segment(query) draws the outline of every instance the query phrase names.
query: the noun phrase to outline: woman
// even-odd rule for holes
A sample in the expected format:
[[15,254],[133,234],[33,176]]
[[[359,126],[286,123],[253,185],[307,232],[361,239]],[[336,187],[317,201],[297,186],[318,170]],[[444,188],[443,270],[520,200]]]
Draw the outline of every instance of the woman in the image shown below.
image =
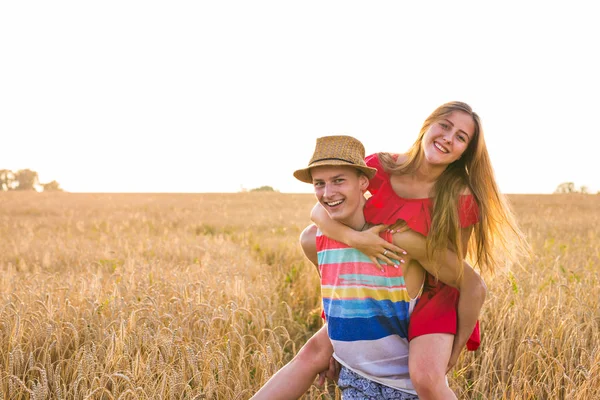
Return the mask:
[[[450,246],[462,260],[467,254],[481,270],[493,272],[498,263],[497,246],[505,252],[503,259],[517,257],[527,246],[508,206],[500,193],[496,184],[484,139],[479,117],[466,103],[451,102],[438,107],[424,122],[417,139],[405,154],[380,153],[366,158],[367,165],[378,169],[378,173],[370,182],[369,191],[371,195],[364,209],[366,220],[372,224],[390,225],[401,219],[412,229],[427,236],[427,249],[432,255]],[[446,383],[445,374],[454,364],[472,332],[469,349],[477,349],[479,337],[477,328],[473,333],[477,318],[467,304],[462,303],[455,289],[437,282],[434,276],[429,278],[429,291],[422,296],[411,317],[409,369],[412,381],[421,399],[447,399],[456,398]],[[357,232],[330,219],[321,205],[317,203],[310,216],[325,235],[359,249],[375,262],[380,259],[391,265],[391,258],[399,260],[401,249],[378,237],[381,226],[362,232]],[[302,377],[294,382],[300,387],[306,383],[303,377],[314,376],[330,365],[331,346],[322,330],[309,340],[294,360],[270,380],[256,396],[276,392],[270,390],[291,376]],[[303,233],[301,241],[307,255],[314,253],[315,228],[308,228]],[[294,389],[288,384],[286,394]],[[287,398],[283,392],[277,398]]]

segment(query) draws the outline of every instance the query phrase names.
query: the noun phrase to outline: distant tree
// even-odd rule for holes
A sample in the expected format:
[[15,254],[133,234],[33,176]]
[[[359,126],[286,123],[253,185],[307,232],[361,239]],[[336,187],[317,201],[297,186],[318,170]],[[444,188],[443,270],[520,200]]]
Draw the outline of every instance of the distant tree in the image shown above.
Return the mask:
[[9,170],[4,169],[0,170],[0,191],[6,191],[13,190],[16,184],[14,173]]
[[50,182],[49,183],[41,184],[42,187],[44,192],[53,191],[63,191],[63,189],[62,189],[57,181],[54,180]]
[[58,182],[54,180],[47,183],[40,183],[38,173],[35,171],[28,169],[23,169],[16,172],[5,169],[0,169],[0,191],[9,191],[16,190],[29,191],[33,190],[40,191],[63,191]]
[[270,186],[261,186],[261,187],[249,190],[252,192],[258,192],[256,191],[263,192],[275,192],[276,190]]
[[35,190],[38,185],[39,187],[39,178],[37,172],[29,169],[18,170],[15,174],[15,179],[18,183],[16,190]]
[[583,185],[582,187],[581,185],[579,192],[583,194],[589,194],[589,188],[587,186]]
[[574,193],[576,192],[574,183],[572,182],[565,182],[558,185],[554,193]]

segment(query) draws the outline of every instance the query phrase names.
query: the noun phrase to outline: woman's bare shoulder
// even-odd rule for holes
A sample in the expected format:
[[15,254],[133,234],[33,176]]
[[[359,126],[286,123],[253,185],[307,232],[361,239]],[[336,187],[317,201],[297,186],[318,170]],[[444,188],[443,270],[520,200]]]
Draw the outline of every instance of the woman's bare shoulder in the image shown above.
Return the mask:
[[461,192],[461,195],[466,195],[464,196],[472,195],[472,191],[471,190],[468,186],[465,186]]
[[387,153],[391,158],[395,160],[395,163],[399,165],[402,164],[407,161],[408,157],[406,154],[398,153]]

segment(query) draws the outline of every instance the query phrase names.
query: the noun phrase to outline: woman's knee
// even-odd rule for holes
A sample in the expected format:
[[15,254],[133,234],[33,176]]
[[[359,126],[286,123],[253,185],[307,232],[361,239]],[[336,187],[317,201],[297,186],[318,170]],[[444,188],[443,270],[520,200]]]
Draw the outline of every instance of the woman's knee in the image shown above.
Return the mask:
[[453,339],[453,335],[445,334],[434,334],[420,336],[411,340],[410,344],[409,365],[409,370],[411,381],[420,396],[426,397],[425,394],[438,391],[441,388],[447,387],[446,378],[446,371],[452,347]]

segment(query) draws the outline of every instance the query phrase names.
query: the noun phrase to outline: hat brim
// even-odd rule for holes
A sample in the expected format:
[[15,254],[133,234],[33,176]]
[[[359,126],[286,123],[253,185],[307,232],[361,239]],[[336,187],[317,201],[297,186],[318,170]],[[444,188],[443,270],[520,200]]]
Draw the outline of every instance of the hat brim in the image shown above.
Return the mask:
[[310,171],[313,168],[323,166],[339,166],[352,167],[357,169],[361,171],[370,179],[374,177],[377,172],[377,169],[366,166],[358,165],[342,161],[343,160],[327,160],[325,161],[319,161],[312,164],[308,167],[303,169],[296,170],[293,174],[295,178],[303,182],[307,183],[312,184],[312,177]]

